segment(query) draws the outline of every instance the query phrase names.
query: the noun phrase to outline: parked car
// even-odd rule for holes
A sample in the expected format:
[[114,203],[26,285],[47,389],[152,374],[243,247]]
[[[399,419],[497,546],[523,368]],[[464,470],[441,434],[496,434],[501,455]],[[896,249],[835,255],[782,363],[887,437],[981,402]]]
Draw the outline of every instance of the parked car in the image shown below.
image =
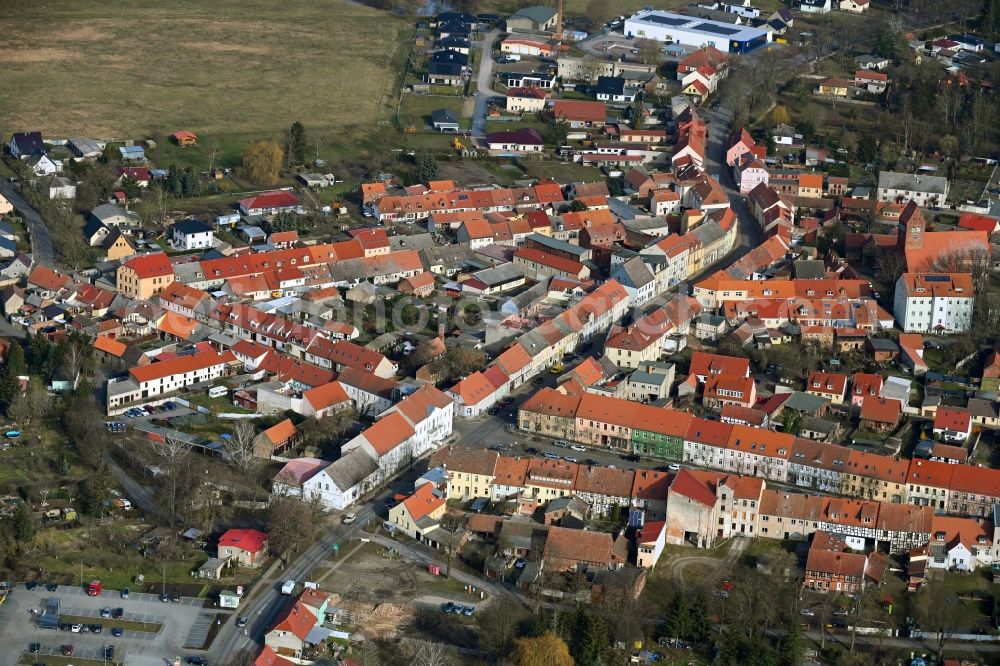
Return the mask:
[[122,619],[124,612],[123,608],[119,607],[112,610],[111,617],[114,619]]
[[809,617],[813,617],[815,616],[815,612],[813,609],[809,608],[803,608],[800,612],[802,616]]
[[98,623],[88,625],[91,633],[99,634],[103,632],[103,625]]
[[514,566],[518,569],[522,569],[524,568],[526,564],[526,560],[522,558],[518,558],[515,562]]
[[111,608],[104,607],[106,608],[101,608],[99,613],[100,617],[106,619],[111,617],[112,612]]
[[583,446],[578,444],[574,444],[570,446],[571,450],[579,452],[583,452],[587,449]]
[[79,633],[83,630],[83,625],[79,623],[75,624],[72,624],[70,630],[73,633]]
[[115,648],[112,644],[111,646],[107,646],[104,650],[104,659],[107,661],[114,660]]
[[546,452],[543,454],[545,458],[555,460],[559,460],[560,458],[557,454],[550,452]]
[[25,584],[25,588],[30,591],[36,589],[38,583],[35,581],[30,581]]
[[567,462],[573,463],[577,463],[578,462],[577,458],[576,458],[572,456],[565,456],[564,459]]
[[242,628],[248,625],[248,619],[245,617],[239,617],[236,622],[236,627],[238,628]]
[[122,627],[114,627],[112,630],[112,635],[115,637],[122,637],[123,635],[123,631]]
[[564,440],[557,440],[554,442],[554,446],[562,448],[566,448],[568,443]]
[[535,447],[527,447],[525,450],[526,453],[531,454],[536,454],[540,453],[540,450]]
[[464,615],[470,617],[472,616],[475,610],[475,606],[468,605],[464,607],[463,612]]
[[451,602],[447,602],[441,606],[442,611],[447,614],[452,613],[455,606],[455,604]]
[[61,647],[61,654],[64,656],[72,656],[74,652],[74,647],[70,644],[66,644]]
[[31,643],[29,646],[29,652],[33,654],[36,654],[40,652],[40,643],[35,642],[37,643]]
[[187,662],[189,665],[196,666],[208,666],[208,661],[204,657],[198,656],[192,656],[187,658]]
[[349,513],[344,515],[341,520],[342,524],[349,525],[356,521],[357,517],[355,513]]
[[640,456],[634,454],[622,455],[622,460],[629,462],[640,462]]
[[124,599],[128,599],[130,595],[130,589],[128,588],[124,588],[121,592],[121,598]]
[[679,472],[681,468],[682,467],[678,464],[674,463],[668,465],[668,470],[672,472]]

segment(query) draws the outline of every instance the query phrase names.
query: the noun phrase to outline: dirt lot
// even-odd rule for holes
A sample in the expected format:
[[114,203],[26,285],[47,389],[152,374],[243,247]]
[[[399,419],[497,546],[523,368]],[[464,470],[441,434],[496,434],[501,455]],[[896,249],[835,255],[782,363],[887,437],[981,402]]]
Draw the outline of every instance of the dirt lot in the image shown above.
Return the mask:
[[[398,555],[387,557],[383,547],[369,542],[353,552],[353,547],[345,549],[342,561],[331,560],[328,567],[317,570],[314,574],[321,589],[339,596],[337,607],[354,613],[356,630],[371,638],[394,638],[399,632],[412,628],[421,611],[432,611],[445,618],[438,606],[446,601],[476,605],[481,602],[478,596],[467,594],[459,582],[432,575],[423,566],[402,560]],[[462,623],[461,619],[454,617],[454,623]]]

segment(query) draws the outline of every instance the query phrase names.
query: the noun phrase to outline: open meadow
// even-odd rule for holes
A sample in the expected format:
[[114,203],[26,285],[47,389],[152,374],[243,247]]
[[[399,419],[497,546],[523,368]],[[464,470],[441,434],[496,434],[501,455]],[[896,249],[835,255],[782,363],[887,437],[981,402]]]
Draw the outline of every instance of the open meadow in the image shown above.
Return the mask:
[[122,140],[162,136],[183,128],[197,133],[200,143],[241,143],[254,136],[276,136],[297,119],[316,135],[374,130],[377,120],[389,118],[394,109],[393,94],[412,42],[412,27],[402,18],[342,0],[217,0],[211,3],[194,0],[154,3],[143,0],[41,0],[29,3],[0,0],[0,60],[3,64],[4,93],[0,97],[0,129],[8,136],[11,131],[40,130],[48,137],[84,136]]

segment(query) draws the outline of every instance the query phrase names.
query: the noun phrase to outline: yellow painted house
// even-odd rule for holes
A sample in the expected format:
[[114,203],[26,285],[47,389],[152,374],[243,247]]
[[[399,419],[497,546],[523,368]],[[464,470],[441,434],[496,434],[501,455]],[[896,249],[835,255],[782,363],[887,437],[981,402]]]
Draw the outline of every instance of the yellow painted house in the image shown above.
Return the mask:
[[423,541],[427,541],[427,535],[438,528],[440,518],[444,515],[446,508],[446,499],[442,496],[437,494],[435,486],[429,482],[418,488],[415,492],[389,511],[389,522],[394,524],[409,537]]

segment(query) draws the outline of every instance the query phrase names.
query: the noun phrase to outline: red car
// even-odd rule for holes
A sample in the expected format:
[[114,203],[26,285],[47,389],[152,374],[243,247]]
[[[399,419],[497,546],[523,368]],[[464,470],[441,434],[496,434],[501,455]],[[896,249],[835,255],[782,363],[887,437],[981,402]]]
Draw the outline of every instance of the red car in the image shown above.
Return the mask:
[[64,656],[72,656],[74,650],[73,645],[69,644],[61,646],[61,654]]

